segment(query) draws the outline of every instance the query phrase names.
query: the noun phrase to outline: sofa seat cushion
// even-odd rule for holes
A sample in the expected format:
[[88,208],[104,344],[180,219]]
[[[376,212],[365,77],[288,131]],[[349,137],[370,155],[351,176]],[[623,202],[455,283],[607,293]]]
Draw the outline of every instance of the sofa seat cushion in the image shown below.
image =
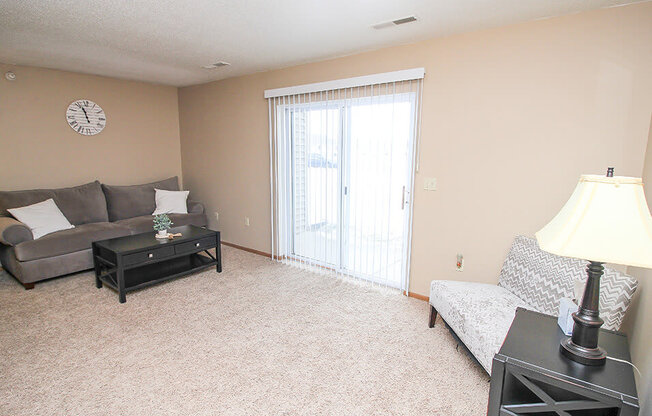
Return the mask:
[[28,261],[71,253],[92,248],[91,243],[95,241],[130,235],[130,229],[119,224],[105,222],[95,223],[83,224],[71,229],[59,231],[46,235],[36,240],[27,241],[20,243],[15,246],[15,252],[16,258],[20,261]]
[[[141,216],[117,221],[116,224],[118,224],[128,228],[132,234],[136,234],[148,232],[153,232],[153,215],[144,215],[146,216]],[[190,213],[188,214],[167,214],[173,223],[173,227],[176,227],[186,225],[193,225],[201,227],[207,225],[206,215],[202,213]]]
[[488,373],[491,373],[493,356],[499,351],[511,325],[518,307],[535,310],[532,306],[507,290],[497,285],[467,282],[439,280],[431,282],[430,297],[430,303],[437,311]]

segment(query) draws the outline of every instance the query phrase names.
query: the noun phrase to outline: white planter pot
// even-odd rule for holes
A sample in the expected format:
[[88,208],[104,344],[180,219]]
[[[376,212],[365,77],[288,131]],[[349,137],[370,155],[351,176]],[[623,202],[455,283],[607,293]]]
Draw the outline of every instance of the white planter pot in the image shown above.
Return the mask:
[[157,235],[156,233],[156,238],[167,238],[168,236],[168,231],[167,229],[165,230],[158,231]]

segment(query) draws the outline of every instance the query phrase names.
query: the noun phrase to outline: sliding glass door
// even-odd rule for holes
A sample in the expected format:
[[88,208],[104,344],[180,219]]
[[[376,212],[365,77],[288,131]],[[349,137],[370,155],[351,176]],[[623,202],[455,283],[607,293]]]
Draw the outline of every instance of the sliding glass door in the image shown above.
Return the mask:
[[409,233],[411,179],[414,156],[415,114],[415,93],[374,95],[374,90],[343,98],[294,103],[284,106],[278,114],[284,119],[278,123],[288,130],[283,134],[288,138],[286,149],[280,151],[288,157],[286,176],[281,185],[289,190],[286,202],[288,206],[285,224],[290,228],[287,257],[303,264],[325,269],[402,289],[406,280]]

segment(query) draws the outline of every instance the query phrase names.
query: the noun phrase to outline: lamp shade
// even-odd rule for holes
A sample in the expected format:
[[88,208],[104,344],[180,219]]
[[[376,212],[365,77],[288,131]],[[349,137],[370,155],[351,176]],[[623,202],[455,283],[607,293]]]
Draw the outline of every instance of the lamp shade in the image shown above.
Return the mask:
[[595,175],[582,175],[576,188],[568,201],[557,215],[546,226],[535,234],[541,249],[557,255],[582,259],[591,261],[621,264],[640,267],[652,268],[652,219],[646,200],[641,179],[628,177],[610,177]]

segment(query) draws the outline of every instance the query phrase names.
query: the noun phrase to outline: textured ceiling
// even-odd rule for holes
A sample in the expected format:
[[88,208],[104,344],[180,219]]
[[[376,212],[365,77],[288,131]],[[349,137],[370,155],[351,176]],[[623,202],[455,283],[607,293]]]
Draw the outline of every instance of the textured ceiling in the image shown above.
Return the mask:
[[[633,2],[629,0],[306,0],[84,0],[0,0],[0,62],[45,67],[181,86],[201,83],[244,74],[262,71],[451,34]],[[413,14],[419,18],[417,22],[381,30],[371,29],[371,25]],[[221,60],[229,62],[232,66],[209,70],[200,67]]]

